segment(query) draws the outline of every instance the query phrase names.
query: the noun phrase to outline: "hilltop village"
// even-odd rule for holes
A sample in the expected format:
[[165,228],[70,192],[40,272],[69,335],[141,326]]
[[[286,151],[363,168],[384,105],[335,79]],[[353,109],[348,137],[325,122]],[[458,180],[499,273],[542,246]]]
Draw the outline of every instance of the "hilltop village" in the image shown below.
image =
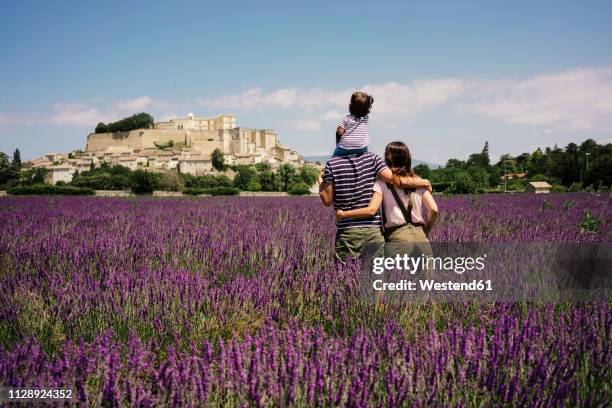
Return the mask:
[[77,150],[68,154],[50,153],[42,157],[24,163],[27,167],[34,168],[42,167],[48,170],[47,180],[51,185],[61,181],[69,183],[76,172],[83,172],[99,166],[103,163],[123,166],[133,170],[141,169],[156,172],[176,171],[197,176],[213,173],[212,156],[215,149],[223,154],[224,163],[230,165],[254,165],[260,163],[269,164],[272,169],[277,169],[284,164],[291,164],[297,167],[305,164],[304,158],[294,150],[281,144],[274,130],[237,127],[235,115],[221,115],[213,118],[197,117],[190,113],[183,118],[174,118],[167,121],[152,123],[142,128],[123,131],[113,131],[100,123],[95,132],[88,135],[85,150]]

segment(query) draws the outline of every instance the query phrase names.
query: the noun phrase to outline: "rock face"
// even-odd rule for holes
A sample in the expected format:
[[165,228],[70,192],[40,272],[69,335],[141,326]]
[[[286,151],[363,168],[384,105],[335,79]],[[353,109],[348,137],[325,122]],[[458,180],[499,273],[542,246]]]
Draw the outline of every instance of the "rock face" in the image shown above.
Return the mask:
[[208,159],[213,150],[218,149],[223,152],[226,164],[251,164],[266,162],[276,167],[284,163],[299,165],[304,164],[304,159],[296,151],[282,145],[278,140],[277,134],[271,130],[236,127],[236,115],[223,115],[213,118],[196,117],[190,113],[184,118],[171,119],[165,122],[158,122],[153,129],[140,129],[126,132],[104,133],[92,133],[87,136],[86,153],[96,156],[113,148],[120,147],[128,148],[136,155],[148,149],[162,149],[169,148],[181,150],[185,153],[189,151],[189,157],[183,157],[190,160],[192,155],[200,159]]

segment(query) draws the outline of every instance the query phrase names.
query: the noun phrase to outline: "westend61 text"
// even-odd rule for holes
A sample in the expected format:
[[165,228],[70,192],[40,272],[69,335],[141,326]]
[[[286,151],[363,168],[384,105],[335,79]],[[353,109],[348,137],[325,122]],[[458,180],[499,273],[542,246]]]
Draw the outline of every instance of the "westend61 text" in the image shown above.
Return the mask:
[[473,280],[470,282],[455,282],[451,281],[441,282],[437,282],[433,280],[419,280],[418,283],[414,281],[402,280],[395,282],[385,282],[381,280],[375,280],[373,283],[373,287],[375,291],[414,291],[419,290],[424,291],[493,291],[491,279],[487,280]]

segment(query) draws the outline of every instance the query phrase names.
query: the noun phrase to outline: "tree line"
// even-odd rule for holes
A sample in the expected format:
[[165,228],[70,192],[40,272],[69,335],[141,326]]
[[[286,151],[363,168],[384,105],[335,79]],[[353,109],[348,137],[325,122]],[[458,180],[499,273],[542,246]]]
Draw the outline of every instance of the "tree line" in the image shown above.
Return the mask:
[[149,113],[141,112],[122,119],[115,122],[111,122],[107,124],[103,122],[98,123],[95,129],[95,133],[121,132],[139,129],[148,129],[154,127],[154,118]]
[[422,177],[430,179],[435,191],[456,194],[508,191],[522,191],[529,181],[545,181],[552,185],[554,191],[609,190],[612,185],[612,144],[599,144],[590,138],[580,144],[570,143],[564,148],[555,147],[538,148],[530,153],[526,152],[516,156],[504,153],[496,163],[491,163],[489,155],[489,145],[487,141],[481,152],[470,155],[467,160],[449,159],[444,167],[433,169],[424,164],[415,166],[414,171]]

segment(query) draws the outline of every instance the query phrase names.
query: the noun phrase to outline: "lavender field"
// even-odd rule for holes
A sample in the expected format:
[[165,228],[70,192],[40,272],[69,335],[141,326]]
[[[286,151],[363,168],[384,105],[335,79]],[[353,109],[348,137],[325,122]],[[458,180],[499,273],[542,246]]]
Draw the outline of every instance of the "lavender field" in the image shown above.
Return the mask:
[[[557,304],[525,303],[460,303],[392,304],[380,309],[358,294],[358,264],[337,268],[333,262],[334,214],[313,198],[264,198],[140,199],[19,197],[1,197],[0,206],[0,385],[18,387],[73,388],[75,400],[89,406],[193,406],[232,407],[323,406],[378,407],[417,406],[608,406],[612,401],[611,349],[612,307],[609,303]],[[543,195],[492,195],[439,198],[440,220],[431,237],[435,242],[612,242],[612,197],[608,194],[575,193]]]

